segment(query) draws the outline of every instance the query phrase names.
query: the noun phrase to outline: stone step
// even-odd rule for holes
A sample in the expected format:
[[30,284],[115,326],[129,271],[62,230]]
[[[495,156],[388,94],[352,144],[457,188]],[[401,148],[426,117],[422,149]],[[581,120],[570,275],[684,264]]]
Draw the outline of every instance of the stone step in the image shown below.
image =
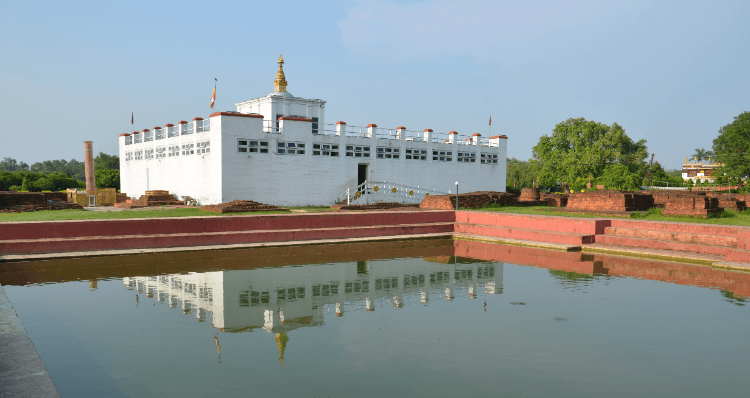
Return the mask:
[[499,226],[459,223],[458,221],[455,225],[455,232],[459,233],[495,237],[509,238],[518,240],[544,242],[573,245],[580,245],[586,243],[593,243],[593,235],[563,232],[546,231],[533,229]]
[[326,228],[216,232],[109,236],[94,236],[62,238],[0,240],[0,254],[45,253],[143,248],[190,246],[222,245],[246,243],[298,241],[403,235],[414,235],[444,233],[451,236],[455,227],[452,222],[445,223],[433,223],[367,226]]
[[520,228],[554,232],[573,233],[589,235],[600,234],[604,232],[604,228],[610,225],[610,220],[606,220],[591,218],[561,217],[557,216],[519,214],[490,212],[468,211],[456,211],[456,222],[460,223],[501,227]]
[[750,250],[736,249],[732,249],[726,256],[725,260],[731,262],[750,263]]
[[670,232],[689,233],[705,235],[725,236],[736,237],[739,232],[748,228],[747,227],[710,224],[684,222],[674,222],[652,221],[639,220],[619,219],[612,219],[610,227],[639,229],[648,230]]
[[237,231],[306,229],[317,228],[344,228],[349,227],[450,222],[455,221],[454,211],[432,211],[370,212],[354,213],[267,214],[252,215],[155,218],[57,221],[21,222],[0,222],[0,241],[12,239],[33,239],[136,235],[148,235]]
[[716,262],[724,260],[724,256],[720,255],[660,249],[654,249],[621,245],[597,243],[582,245],[581,250],[585,253],[600,253],[609,255],[624,256],[628,257],[632,256],[671,261],[681,261],[694,262],[703,265],[710,265]]
[[[737,247],[738,238],[734,236],[707,235],[703,234],[663,231],[649,230],[629,228],[613,227],[607,227],[605,230],[605,235],[649,239],[653,240],[668,241],[695,244],[700,244],[729,247],[733,248]],[[598,237],[595,239],[598,241]]]
[[732,249],[728,247],[702,244],[696,244],[668,241],[655,240],[642,238],[614,236],[610,235],[597,235],[594,243],[612,245],[627,246],[648,249],[670,250],[674,251],[698,253],[726,256]]

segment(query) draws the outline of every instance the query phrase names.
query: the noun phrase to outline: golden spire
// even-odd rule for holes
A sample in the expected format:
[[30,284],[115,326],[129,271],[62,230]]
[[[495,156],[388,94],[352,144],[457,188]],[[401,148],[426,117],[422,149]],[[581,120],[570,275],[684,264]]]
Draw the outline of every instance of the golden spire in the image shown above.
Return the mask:
[[281,332],[283,333],[276,333],[275,340],[276,340],[279,351],[280,356],[279,359],[281,363],[282,367],[283,365],[283,358],[286,345],[289,339],[287,336],[286,332]]
[[286,92],[287,82],[284,75],[283,66],[284,62],[282,54],[278,60],[279,68],[277,72],[276,77],[274,82],[275,92]]

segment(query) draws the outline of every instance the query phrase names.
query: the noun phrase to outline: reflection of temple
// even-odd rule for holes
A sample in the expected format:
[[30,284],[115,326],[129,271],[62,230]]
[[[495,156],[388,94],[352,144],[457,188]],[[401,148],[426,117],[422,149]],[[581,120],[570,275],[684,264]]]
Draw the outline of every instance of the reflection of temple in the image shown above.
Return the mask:
[[199,321],[211,321],[213,326],[225,332],[239,332],[261,327],[274,334],[282,357],[288,338],[286,333],[297,328],[324,324],[324,313],[336,312],[337,317],[351,311],[372,311],[384,305],[399,307],[409,304],[425,304],[432,300],[451,300],[460,296],[475,298],[481,294],[502,294],[502,265],[446,256],[426,259],[413,259],[344,263],[293,266],[287,267],[124,278],[125,285],[173,307],[182,309],[184,314],[194,314]]

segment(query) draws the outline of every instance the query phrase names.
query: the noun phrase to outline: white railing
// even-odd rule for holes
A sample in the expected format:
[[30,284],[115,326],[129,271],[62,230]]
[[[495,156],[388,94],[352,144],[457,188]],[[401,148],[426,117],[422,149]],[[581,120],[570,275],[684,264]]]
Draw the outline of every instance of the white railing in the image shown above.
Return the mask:
[[404,184],[392,183],[384,181],[380,182],[372,181],[366,181],[353,189],[348,187],[345,194],[347,204],[351,204],[354,200],[358,204],[385,202],[416,203],[420,203],[426,195],[444,195],[445,193],[436,190],[418,186],[409,186]]
[[280,126],[278,121],[274,120],[263,120],[263,130],[265,133],[274,134],[281,134]]
[[198,120],[194,122],[196,122],[196,131],[197,133],[210,131],[210,119],[206,119],[202,120]]
[[156,129],[154,130],[155,134],[155,138],[156,140],[160,140],[165,138],[165,133],[163,129]]
[[657,190],[686,190],[689,188],[685,187],[669,187],[649,186],[641,186],[641,189],[646,190],[652,189]]

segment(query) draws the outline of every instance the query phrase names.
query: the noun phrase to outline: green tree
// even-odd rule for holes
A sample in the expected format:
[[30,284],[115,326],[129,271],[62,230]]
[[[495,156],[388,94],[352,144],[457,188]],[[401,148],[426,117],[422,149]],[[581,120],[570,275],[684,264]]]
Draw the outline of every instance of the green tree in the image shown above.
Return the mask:
[[589,175],[596,179],[603,175],[608,166],[616,164],[624,165],[630,174],[636,174],[642,178],[648,169],[648,165],[645,161],[648,155],[645,139],[635,142],[626,135],[624,129],[615,123],[611,126],[579,118],[569,119],[556,125],[551,136],[544,135],[533,149],[534,159],[538,161],[538,175],[542,186],[553,186],[558,182],[576,183],[579,178],[587,179]]
[[120,161],[118,155],[108,155],[102,152],[100,152],[98,156],[94,159],[94,164],[95,170],[101,170],[105,169],[118,170],[120,169]]
[[719,168],[718,173],[721,174],[725,173],[729,177],[743,179],[750,176],[750,112],[744,112],[735,117],[733,122],[721,128],[718,136],[713,142],[713,150],[716,154],[717,162],[721,163],[725,166]]
[[515,158],[507,159],[506,180],[506,185],[512,187],[515,182],[517,188],[531,187],[537,176],[536,171],[537,162],[533,160],[525,161],[519,160]]
[[631,190],[640,190],[641,176],[635,173],[631,172],[629,168],[624,164],[610,164],[596,180],[597,184],[604,185],[606,189]]
[[97,169],[95,172],[96,184],[98,188],[114,188],[118,190],[120,189],[120,170],[104,169]]
[[24,162],[19,162],[14,159],[6,157],[0,162],[0,171],[7,171],[12,172],[17,171],[28,170],[30,166]]

